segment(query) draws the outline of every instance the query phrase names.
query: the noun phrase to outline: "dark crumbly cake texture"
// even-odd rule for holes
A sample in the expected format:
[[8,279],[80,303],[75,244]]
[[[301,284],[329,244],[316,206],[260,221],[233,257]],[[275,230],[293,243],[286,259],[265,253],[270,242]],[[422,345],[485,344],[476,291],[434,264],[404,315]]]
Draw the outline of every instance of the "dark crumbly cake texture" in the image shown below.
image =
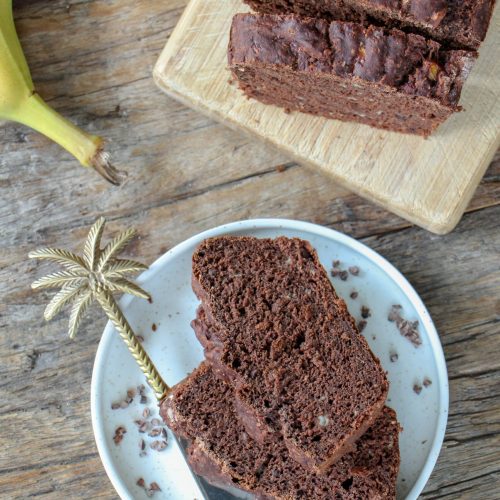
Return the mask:
[[345,20],[386,26],[420,34],[438,41],[448,47],[467,49],[477,49],[485,37],[496,0],[291,0],[243,0],[258,12],[276,14],[293,13],[305,16],[323,18],[329,20]]
[[359,122],[384,129],[427,136],[449,116],[460,109],[458,104],[463,84],[472,67],[477,53],[459,50],[445,50],[436,42],[414,34],[407,34],[402,31],[371,26],[365,27],[357,23],[301,17],[294,15],[238,14],[233,17],[228,52],[228,59],[230,70],[245,94],[262,102],[329,118]]
[[253,441],[246,431],[233,408],[234,395],[231,388],[215,376],[207,363],[203,363],[192,375],[176,386],[171,394],[161,405],[161,415],[173,431],[191,441],[189,458],[194,471],[216,485],[231,485],[255,493],[257,498],[290,499],[359,499],[368,500],[395,499],[395,484],[399,466],[399,428],[394,411],[385,407],[376,421],[357,442],[353,451],[345,455],[321,475],[306,470],[289,457],[287,449],[281,440],[259,444]]
[[363,337],[359,334],[343,300],[338,297],[313,248],[307,241],[282,237],[273,240],[247,237],[221,237],[205,240],[193,254],[193,288],[202,303],[193,326],[217,375],[236,389],[236,408],[249,433],[259,441],[283,438],[291,457],[312,470],[323,470],[353,447],[355,442],[375,420],[383,407],[389,389],[385,373]]

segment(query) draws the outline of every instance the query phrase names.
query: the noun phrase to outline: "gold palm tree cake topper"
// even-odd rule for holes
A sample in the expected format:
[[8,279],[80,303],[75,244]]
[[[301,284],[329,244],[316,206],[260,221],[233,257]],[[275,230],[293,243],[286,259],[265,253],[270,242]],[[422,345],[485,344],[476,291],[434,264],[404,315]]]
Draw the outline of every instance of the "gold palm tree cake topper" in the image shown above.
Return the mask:
[[106,220],[101,216],[92,226],[86,239],[82,256],[66,250],[54,248],[44,248],[29,253],[29,258],[44,259],[61,264],[66,270],[53,273],[36,280],[32,285],[32,289],[61,288],[47,305],[44,316],[47,321],[53,318],[68,304],[72,303],[69,321],[69,337],[74,338],[84,314],[93,301],[97,300],[117,330],[145,375],[159,401],[166,396],[170,389],[163,380],[130,326],[114,298],[113,293],[126,293],[145,299],[150,299],[150,294],[124,276],[146,270],[147,266],[137,261],[117,258],[117,256],[137,234],[133,228],[122,232],[101,249],[101,241]]

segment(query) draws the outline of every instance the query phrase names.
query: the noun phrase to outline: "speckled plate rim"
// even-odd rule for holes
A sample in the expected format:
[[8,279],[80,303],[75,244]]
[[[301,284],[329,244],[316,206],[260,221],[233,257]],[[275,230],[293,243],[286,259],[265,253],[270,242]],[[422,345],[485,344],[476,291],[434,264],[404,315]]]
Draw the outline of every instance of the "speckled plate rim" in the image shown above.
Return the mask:
[[[369,247],[349,236],[329,228],[308,222],[288,219],[266,218],[239,221],[218,226],[199,233],[178,244],[160,257],[143,273],[135,280],[140,284],[148,280],[172,257],[183,252],[188,248],[199,243],[207,238],[236,232],[240,233],[246,229],[283,229],[310,233],[337,241],[363,255],[377,265],[397,284],[412,303],[422,319],[422,325],[427,333],[435,360],[438,374],[440,393],[438,419],[432,445],[423,468],[405,500],[416,500],[424,488],[435,466],[443,443],[447,423],[449,404],[449,389],[447,369],[443,351],[437,331],[427,309],[417,293],[405,277],[387,260]],[[115,469],[109,450],[105,445],[106,441],[103,427],[98,416],[102,414],[100,401],[98,397],[97,384],[102,378],[102,371],[104,367],[104,354],[113,340],[114,327],[109,321],[105,328],[97,350],[93,368],[91,387],[91,416],[95,439],[99,454],[106,472],[118,494],[122,498],[131,498],[129,490]],[[122,308],[126,308],[134,298],[129,295],[124,297],[118,302]]]

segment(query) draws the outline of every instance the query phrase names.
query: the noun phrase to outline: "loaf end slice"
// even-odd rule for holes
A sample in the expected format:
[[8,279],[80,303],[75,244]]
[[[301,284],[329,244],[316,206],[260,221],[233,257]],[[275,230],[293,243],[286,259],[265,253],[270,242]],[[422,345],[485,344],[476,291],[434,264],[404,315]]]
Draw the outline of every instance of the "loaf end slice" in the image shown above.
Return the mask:
[[444,50],[438,43],[413,34],[406,34],[398,30],[361,25],[357,23],[305,18],[294,15],[268,15],[238,14],[233,18],[228,51],[229,67],[240,88],[247,96],[265,103],[324,117],[357,122],[392,131],[428,136],[453,113],[460,110],[459,101],[463,85],[475,61],[476,53],[460,50]]

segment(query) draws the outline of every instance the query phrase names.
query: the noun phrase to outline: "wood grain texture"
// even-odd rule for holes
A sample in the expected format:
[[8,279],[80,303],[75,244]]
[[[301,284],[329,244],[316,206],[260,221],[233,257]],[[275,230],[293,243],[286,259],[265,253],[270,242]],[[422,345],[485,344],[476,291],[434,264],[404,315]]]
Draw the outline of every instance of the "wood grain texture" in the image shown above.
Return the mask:
[[93,173],[80,167],[66,152],[24,127],[10,124],[0,128],[0,435],[0,499],[37,497],[51,499],[82,498],[117,498],[97,455],[90,420],[90,382],[94,355],[106,320],[96,307],[91,310],[74,342],[66,338],[67,314],[46,324],[41,317],[51,292],[32,293],[30,283],[49,269],[44,264],[27,260],[28,251],[51,244],[80,251],[90,224],[100,215],[107,215],[110,234],[134,225],[140,229],[140,237],[131,246],[129,255],[150,263],[169,248],[195,233],[236,219],[271,216],[302,219],[326,225],[361,239],[391,260],[406,275],[421,294],[436,323],[444,345],[451,382],[450,422],[443,451],[423,498],[494,500],[500,489],[500,464],[498,434],[500,429],[499,302],[500,156],[492,163],[469,206],[467,214],[453,233],[442,238],[428,233],[340,187],[336,182],[289,161],[285,155],[228,129],[164,96],[154,85],[151,75],[153,65],[185,6],[184,0],[147,1],[143,0],[15,0],[16,21],[38,89],[60,111],[89,130],[107,137],[116,163],[129,170],[130,182],[117,189],[109,186]]
[[481,49],[481,54],[462,92],[461,104],[467,111],[453,115],[428,139],[378,130],[362,125],[315,117],[297,112],[286,114],[282,109],[247,99],[235,85],[228,84],[231,76],[227,68],[227,44],[232,15],[249,9],[239,0],[191,0],[165,48],[155,68],[155,80],[168,94],[226,124],[249,133],[274,146],[299,162],[319,169],[340,184],[414,223],[440,234],[449,232],[458,222],[500,143],[500,59],[497,54],[500,37],[500,8],[493,17],[488,36]]

